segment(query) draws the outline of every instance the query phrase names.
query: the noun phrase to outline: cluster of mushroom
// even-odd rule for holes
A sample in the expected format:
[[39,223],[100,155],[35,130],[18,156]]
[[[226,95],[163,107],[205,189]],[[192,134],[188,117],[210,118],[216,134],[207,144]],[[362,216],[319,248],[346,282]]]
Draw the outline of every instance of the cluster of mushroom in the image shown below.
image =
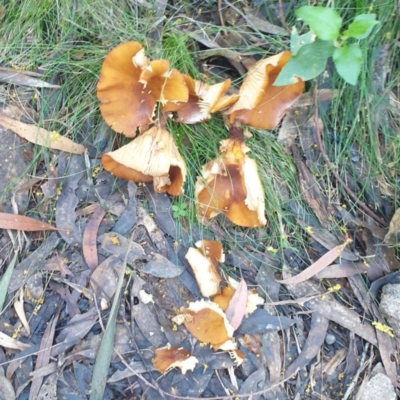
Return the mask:
[[[221,243],[218,241],[204,240],[196,243],[196,248],[189,248],[186,258],[192,268],[201,293],[205,297],[212,300],[203,299],[189,303],[187,308],[182,308],[172,321],[178,325],[183,325],[198,340],[203,343],[208,343],[213,349],[228,352],[233,360],[235,366],[239,366],[244,361],[245,355],[238,349],[234,336],[234,331],[240,326],[240,322],[235,325],[230,321],[226,312],[235,293],[240,283],[229,277],[227,281],[223,279],[220,272],[219,263],[223,263],[225,259]],[[184,375],[187,370],[193,370],[198,363],[198,359],[186,350],[168,346],[156,350],[153,362],[154,367],[163,374],[174,368],[179,367]],[[258,305],[264,304],[264,300],[254,289],[247,291],[245,299],[245,306],[242,317],[246,317],[255,311]],[[220,288],[222,282],[226,285]]]
[[171,135],[165,128],[165,118],[175,113],[175,122],[190,124],[206,121],[214,113],[222,110],[229,117],[230,137],[221,142],[219,157],[205,165],[196,185],[196,197],[199,217],[202,222],[222,213],[234,223],[244,227],[258,227],[266,225],[264,193],[255,161],[248,156],[249,148],[244,144],[242,124],[261,129],[272,129],[276,127],[289,107],[295,102],[304,90],[304,82],[300,80],[291,85],[274,87],[274,81],[291,56],[290,52],[286,51],[256,63],[244,80],[238,95],[226,95],[231,83],[229,79],[221,83],[212,85],[196,80],[171,68],[168,60],[149,60],[145,55],[141,43],[127,42],[116,47],[107,55],[102,66],[97,91],[102,115],[107,124],[115,131],[133,139],[139,132],[138,137],[126,145],[103,155],[102,164],[106,170],[118,177],[137,182],[153,182],[156,192],[165,192],[175,196],[182,194],[187,171],[186,166]]

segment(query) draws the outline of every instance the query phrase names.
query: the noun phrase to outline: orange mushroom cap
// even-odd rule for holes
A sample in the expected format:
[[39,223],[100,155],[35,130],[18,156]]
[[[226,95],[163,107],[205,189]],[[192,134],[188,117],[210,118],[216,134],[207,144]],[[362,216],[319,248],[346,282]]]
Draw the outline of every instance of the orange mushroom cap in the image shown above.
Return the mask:
[[177,148],[171,135],[167,130],[155,126],[150,129],[126,145],[112,152],[105,153],[102,158],[102,166],[109,172],[120,178],[131,180],[135,182],[149,182],[154,181],[154,187],[156,192],[166,192],[175,196],[183,193],[183,186],[186,176],[186,165]]
[[215,350],[221,349],[227,351],[236,349],[237,345],[233,339],[233,328],[229,323],[225,315],[218,305],[210,301],[202,300],[190,303],[187,309],[182,308],[181,313],[173,318],[172,320],[179,325],[183,323],[188,331],[196,338],[200,341],[206,343],[210,343]]
[[274,129],[279,123],[288,109],[291,107],[304,91],[305,83],[299,77],[297,82],[293,84],[282,86],[273,86],[274,82],[281,71],[291,57],[291,52],[285,51],[283,52],[258,62],[250,69],[240,88],[238,101],[225,113],[230,116],[230,123],[236,121],[249,126],[260,129]]
[[163,112],[177,112],[178,117],[176,121],[181,123],[192,124],[205,121],[211,119],[211,114],[216,112],[231,105],[240,97],[236,95],[229,96],[224,94],[229,88],[231,83],[230,79],[214,85],[208,85],[207,83],[196,80],[187,75],[183,75],[189,91],[189,98],[187,102],[183,103],[176,103],[168,102],[163,107]]
[[221,154],[219,158],[208,163],[202,167],[202,177],[198,178],[195,189],[199,218],[203,222],[221,213],[222,213],[234,223],[240,226],[247,227],[258,227],[266,225],[264,191],[258,174],[256,162],[245,154],[250,150],[244,143],[236,139],[228,139],[221,141],[220,150]]
[[150,62],[145,56],[141,44],[136,42],[127,42],[116,47],[107,55],[103,63],[97,88],[97,95],[100,102],[100,111],[105,121],[115,131],[123,134],[128,137],[136,137],[137,130],[141,131],[151,123],[157,101],[165,102],[188,101],[188,90],[182,75],[176,70],[169,71],[169,62],[165,60],[157,60]]
[[184,376],[188,370],[193,370],[199,361],[196,357],[192,356],[187,350],[183,348],[168,347],[164,347],[155,350],[155,357],[153,360],[153,367],[163,374],[176,367],[181,369]]

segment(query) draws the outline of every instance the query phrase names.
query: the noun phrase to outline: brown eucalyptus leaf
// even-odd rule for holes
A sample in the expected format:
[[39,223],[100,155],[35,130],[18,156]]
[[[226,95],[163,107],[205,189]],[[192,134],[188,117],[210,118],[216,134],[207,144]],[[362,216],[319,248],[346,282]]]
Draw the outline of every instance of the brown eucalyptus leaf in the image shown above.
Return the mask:
[[82,249],[84,258],[89,267],[92,272],[97,268],[98,264],[97,243],[96,239],[98,231],[100,224],[106,213],[104,209],[100,207],[94,212],[85,228],[82,239]]
[[242,277],[238,287],[233,295],[225,312],[227,318],[234,330],[237,330],[241,323],[244,317],[247,303],[248,293],[247,284]]
[[14,132],[19,136],[32,143],[45,147],[75,154],[83,154],[86,149],[83,145],[78,144],[56,132],[51,132],[31,124],[26,124],[8,117],[1,113],[0,114],[0,124]]
[[28,231],[39,231],[54,230],[67,232],[69,230],[54,227],[48,223],[44,222],[28,217],[16,214],[4,213],[0,212],[0,229],[6,229]]
[[283,284],[295,284],[306,281],[321,271],[328,266],[339,257],[340,257],[343,251],[347,245],[352,240],[346,240],[346,242],[341,245],[335,247],[329,251],[325,254],[319,259],[310,266],[303,271],[297,275],[284,280],[277,281],[280,283]]

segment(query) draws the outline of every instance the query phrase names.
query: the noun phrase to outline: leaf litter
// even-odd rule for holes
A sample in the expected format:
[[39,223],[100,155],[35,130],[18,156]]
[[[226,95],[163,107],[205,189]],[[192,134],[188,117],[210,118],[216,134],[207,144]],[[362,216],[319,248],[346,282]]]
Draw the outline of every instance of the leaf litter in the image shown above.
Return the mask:
[[[203,228],[184,215],[174,217],[171,197],[156,192],[152,184],[138,185],[115,178],[103,171],[93,175],[91,169],[99,165],[93,144],[81,134],[73,141],[47,128],[20,121],[21,112],[0,115],[3,158],[11,162],[0,164],[0,172],[5,178],[0,186],[3,211],[0,215],[1,239],[16,252],[1,268],[0,359],[0,386],[3,398],[116,398],[120,395],[150,399],[183,397],[285,399],[299,395],[306,397],[309,389],[321,397],[336,398],[357,371],[366,379],[360,354],[367,354],[372,364],[381,359],[388,377],[397,384],[396,342],[377,327],[386,324],[376,305],[382,285],[400,282],[398,271],[398,205],[389,187],[385,189],[381,179],[365,187],[364,197],[377,200],[379,210],[389,203],[388,212],[380,212],[389,227],[388,231],[361,213],[344,210],[340,205],[347,201],[335,177],[328,180],[318,144],[318,131],[325,127],[314,115],[314,96],[310,92],[302,95],[280,125],[278,139],[282,152],[292,158],[297,170],[299,196],[291,201],[281,229],[287,231],[288,221],[300,228],[303,245],[291,241],[290,248],[272,253],[253,230],[236,230],[223,217]],[[182,16],[200,24],[202,34],[191,24],[185,22],[184,31],[200,43],[198,60],[216,60],[229,67],[231,79],[244,74],[260,53],[247,48],[268,45],[266,38],[285,36],[287,31],[278,17],[268,17],[261,8],[237,7],[227,2],[219,23],[242,26],[240,34],[214,38],[207,16],[219,14],[216,1],[213,11],[198,13],[189,5]],[[210,300],[201,294],[200,279],[185,258],[187,250],[200,240],[220,240],[227,257],[218,266],[220,275],[216,288],[223,294],[229,290],[229,276],[241,281],[227,300],[227,308],[215,317],[213,307],[194,311],[191,305]],[[22,87],[37,88],[42,96],[55,97],[44,90],[59,91],[62,85],[45,82],[40,74],[2,70],[0,79],[23,97]],[[200,329],[200,314],[212,320],[213,328],[226,319],[233,350],[215,350],[221,343],[211,343],[209,338],[196,339],[195,332]],[[46,145],[48,155],[38,156],[34,180],[27,174],[30,150]],[[159,367],[160,349],[166,349],[182,358],[171,367]],[[151,38],[158,37],[169,7],[166,2],[156,10],[160,21],[152,27]],[[317,97],[328,105],[339,94],[334,89],[319,89]],[[261,299],[251,314],[246,312],[251,293]],[[45,195],[36,208],[33,194],[38,186]],[[355,188],[354,178],[347,170],[342,172],[349,187]],[[26,101],[26,115],[38,115],[39,110]],[[192,357],[199,361],[183,368],[180,362]],[[361,179],[367,180],[367,171],[356,164]],[[187,325],[173,322],[179,314],[186,318]],[[104,134],[105,147],[112,148],[111,136]],[[151,9],[151,4],[140,2],[142,7]],[[384,127],[381,116],[375,125]],[[13,231],[26,231],[25,236]]]

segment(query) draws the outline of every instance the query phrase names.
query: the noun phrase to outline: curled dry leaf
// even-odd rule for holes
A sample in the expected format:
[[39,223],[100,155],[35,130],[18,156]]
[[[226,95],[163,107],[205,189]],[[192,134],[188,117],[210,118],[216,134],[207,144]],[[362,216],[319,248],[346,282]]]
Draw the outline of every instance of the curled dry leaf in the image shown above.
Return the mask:
[[199,301],[189,303],[189,307],[180,309],[181,313],[171,319],[172,321],[179,325],[183,323],[188,331],[198,340],[205,343],[210,343],[213,348],[227,351],[236,349],[237,345],[233,339],[233,328],[229,323],[225,315],[218,305],[210,301],[199,300]]
[[218,262],[224,262],[225,258],[222,248],[222,244],[218,241],[204,240],[196,243],[197,249],[193,248],[189,248],[185,257],[188,261],[192,268],[201,293],[203,296],[207,297],[215,295],[219,290],[219,284],[222,280],[219,269]]
[[28,337],[31,333],[28,321],[26,317],[25,311],[24,308],[24,290],[21,288],[19,292],[19,299],[14,301],[14,307],[17,314],[26,331],[28,335]]
[[226,139],[221,142],[220,150],[221,154],[217,159],[211,161],[202,167],[202,177],[198,178],[195,189],[199,219],[203,223],[221,213],[237,225],[245,227],[258,227],[266,225],[264,192],[258,173],[256,162],[245,154],[251,149],[238,139]]
[[238,95],[229,96],[224,94],[229,88],[231,83],[230,79],[224,81],[224,82],[213,85],[208,85],[207,83],[196,80],[184,74],[184,79],[189,91],[189,97],[187,102],[181,102],[177,103],[171,102],[166,103],[163,107],[163,112],[177,112],[178,117],[176,121],[181,123],[192,124],[205,121],[210,119],[212,113],[214,113],[233,104],[238,99]]
[[149,182],[154,181],[154,187],[155,191],[160,193],[167,192],[172,195],[179,195],[183,193],[183,186],[187,172],[185,163],[178,150],[170,133],[166,130],[162,128],[154,126],[126,145],[112,152],[104,154],[102,158],[102,166],[109,172],[120,178],[130,180],[136,182]]
[[123,134],[128,137],[135,137],[138,128],[141,132],[152,120],[153,114],[157,101],[166,102],[186,102],[188,98],[188,89],[185,83],[183,75],[176,70],[171,70],[168,60],[155,60],[151,62],[144,54],[144,50],[140,43],[130,41],[120,45],[113,49],[106,57],[103,63],[97,88],[97,96],[101,103],[100,110],[105,121],[115,131]]
[[24,350],[30,347],[30,345],[19,341],[7,335],[0,331],[0,346],[11,349]]
[[164,347],[155,350],[155,357],[153,360],[153,367],[163,374],[174,368],[180,368],[183,375],[189,370],[193,371],[198,362],[199,362],[197,358],[191,355],[187,350],[183,348],[169,347]]
[[290,59],[291,54],[288,50],[266,59],[261,60],[257,63],[251,69],[242,84],[239,93],[239,98],[235,104],[226,112],[230,117],[230,122],[233,123],[234,121],[260,129],[274,129],[279,123],[288,109],[301,95],[305,86],[304,81],[299,79],[296,83],[284,86],[272,86],[282,69]]

